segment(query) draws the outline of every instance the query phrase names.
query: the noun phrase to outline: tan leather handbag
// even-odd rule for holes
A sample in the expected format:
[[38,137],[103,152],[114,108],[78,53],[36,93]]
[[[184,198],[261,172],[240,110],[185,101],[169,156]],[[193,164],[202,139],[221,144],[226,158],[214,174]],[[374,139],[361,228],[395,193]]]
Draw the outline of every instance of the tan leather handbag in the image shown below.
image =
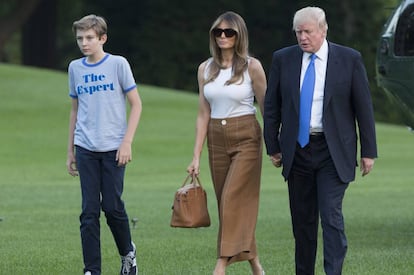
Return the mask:
[[[210,226],[210,218],[207,205],[207,195],[198,177],[189,174],[180,188],[175,193],[172,209],[171,227],[178,227],[189,228],[206,227]],[[187,182],[191,179],[190,183]]]

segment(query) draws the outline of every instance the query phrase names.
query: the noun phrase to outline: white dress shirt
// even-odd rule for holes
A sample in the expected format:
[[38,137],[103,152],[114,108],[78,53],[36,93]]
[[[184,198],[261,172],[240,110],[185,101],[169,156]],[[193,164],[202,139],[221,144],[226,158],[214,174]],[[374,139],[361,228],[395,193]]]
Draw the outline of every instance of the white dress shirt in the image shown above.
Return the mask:
[[[323,104],[325,81],[327,64],[328,54],[328,44],[325,39],[320,49],[315,53],[316,57],[315,62],[315,85],[311,112],[310,129],[318,129],[318,131],[323,131],[322,117],[323,113]],[[301,75],[300,88],[302,87],[303,79],[307,68],[310,61],[310,57],[311,53],[303,52],[302,62]]]

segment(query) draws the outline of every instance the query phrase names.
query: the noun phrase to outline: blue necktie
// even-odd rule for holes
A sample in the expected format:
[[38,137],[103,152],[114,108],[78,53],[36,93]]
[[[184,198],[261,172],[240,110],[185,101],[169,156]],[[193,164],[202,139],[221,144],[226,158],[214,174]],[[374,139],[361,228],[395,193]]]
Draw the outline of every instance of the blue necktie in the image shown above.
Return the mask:
[[300,98],[299,126],[298,141],[302,148],[306,146],[309,142],[309,131],[310,125],[311,111],[315,82],[315,70],[314,61],[317,55],[313,54],[310,56],[311,60],[308,66],[303,80]]

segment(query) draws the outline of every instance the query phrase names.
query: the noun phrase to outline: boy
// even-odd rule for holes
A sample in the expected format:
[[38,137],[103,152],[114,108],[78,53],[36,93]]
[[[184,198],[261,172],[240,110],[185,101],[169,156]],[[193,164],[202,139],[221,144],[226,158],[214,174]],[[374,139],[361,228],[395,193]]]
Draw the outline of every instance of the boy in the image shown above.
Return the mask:
[[[82,245],[85,275],[92,275],[101,274],[100,229],[99,219],[101,208],[105,215],[107,223],[111,230],[120,255],[122,264],[120,274],[138,274],[138,269],[135,258],[136,254],[135,246],[131,239],[128,217],[121,197],[123,190],[125,167],[132,159],[131,150],[131,145],[140,118],[142,107],[134,78],[129,65],[125,58],[104,52],[103,46],[107,40],[107,26],[104,18],[94,15],[88,15],[73,23],[73,28],[79,48],[85,57],[71,61],[68,68],[70,96],[72,100],[72,106],[70,114],[67,163],[68,173],[73,176],[80,176],[82,199],[82,211],[80,217],[80,229]],[[130,105],[130,113],[128,121],[126,117],[126,99]]]

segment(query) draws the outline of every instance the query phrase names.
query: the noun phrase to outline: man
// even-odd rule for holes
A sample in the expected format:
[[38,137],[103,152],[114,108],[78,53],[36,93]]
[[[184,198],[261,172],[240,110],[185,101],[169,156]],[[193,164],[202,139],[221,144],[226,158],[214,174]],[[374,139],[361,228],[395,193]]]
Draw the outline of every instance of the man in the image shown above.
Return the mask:
[[324,261],[324,268],[327,275],[341,274],[347,247],[342,210],[342,201],[349,183],[355,179],[355,168],[357,164],[357,144],[356,121],[358,125],[361,150],[360,168],[363,176],[370,172],[377,154],[374,115],[366,72],[360,53],[352,49],[329,42],[326,37],[328,27],[324,11],[316,7],[306,7],[296,12],[293,21],[293,29],[296,35],[298,44],[274,52],[264,104],[264,135],[267,151],[274,166],[279,167],[283,165],[282,173],[288,185],[293,232],[295,240],[295,252],[296,274],[314,274],[314,270],[317,247],[317,234],[320,216],[323,233]]

